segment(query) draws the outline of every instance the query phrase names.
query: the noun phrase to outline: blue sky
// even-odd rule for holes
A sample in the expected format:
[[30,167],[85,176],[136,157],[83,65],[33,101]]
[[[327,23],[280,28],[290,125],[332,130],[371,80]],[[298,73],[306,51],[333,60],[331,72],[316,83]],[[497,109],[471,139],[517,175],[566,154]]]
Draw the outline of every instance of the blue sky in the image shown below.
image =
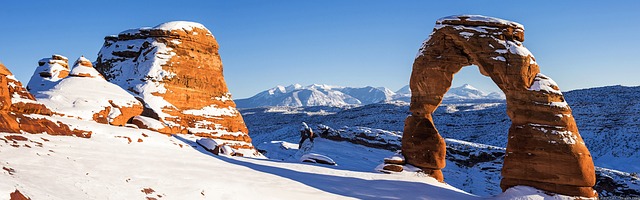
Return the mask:
[[[408,83],[413,60],[421,43],[429,34],[438,18],[458,14],[480,14],[519,22],[525,26],[525,46],[535,55],[543,73],[553,78],[563,91],[581,88],[610,85],[640,85],[640,66],[636,58],[640,55],[640,47],[638,14],[640,1],[462,1],[365,1],[347,0],[325,1],[208,1],[204,2],[172,1],[137,2],[129,1],[40,1],[34,2],[20,1],[4,2],[0,9],[0,60],[26,85],[39,60],[54,53],[65,55],[73,60],[82,55],[94,61],[103,43],[103,37],[131,28],[156,25],[167,21],[184,20],[202,23],[211,30],[220,44],[225,78],[234,98],[245,98],[265,89],[278,85],[318,83],[347,86],[383,86],[396,90]],[[467,83],[488,91],[498,91],[489,78],[481,76],[476,67],[468,67],[455,75],[454,87]]]

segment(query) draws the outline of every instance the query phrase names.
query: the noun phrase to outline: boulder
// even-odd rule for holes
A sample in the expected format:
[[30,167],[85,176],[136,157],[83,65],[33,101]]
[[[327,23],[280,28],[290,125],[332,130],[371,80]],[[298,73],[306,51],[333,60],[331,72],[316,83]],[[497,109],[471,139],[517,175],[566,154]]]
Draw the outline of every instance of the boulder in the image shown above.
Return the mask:
[[55,83],[68,76],[70,70],[68,64],[68,58],[60,55],[55,54],[50,58],[44,58],[38,61],[38,66],[34,72],[27,86],[27,90],[31,92],[49,89],[55,85]]
[[50,117],[54,113],[42,103],[36,101],[34,97],[29,93],[7,68],[0,62],[0,132],[5,132],[20,133],[24,132],[31,133],[47,133],[51,135],[73,135],[87,138],[91,136],[91,132],[70,128],[69,126]]
[[23,195],[17,188],[14,192],[10,193],[10,200],[30,200],[32,199],[24,195]]
[[407,163],[421,168],[427,173],[443,181],[441,169],[445,167],[445,142],[436,129],[431,115],[442,101],[444,95],[450,87],[454,76],[463,66],[477,65],[482,75],[489,76],[506,95],[507,105],[507,113],[512,122],[508,135],[507,153],[502,171],[503,178],[501,184],[503,190],[518,185],[525,185],[555,193],[573,196],[591,197],[598,196],[593,189],[595,182],[594,166],[591,156],[580,135],[571,111],[558,86],[551,78],[542,74],[534,56],[523,44],[524,38],[524,27],[517,23],[496,18],[474,15],[449,16],[438,20],[429,38],[425,40],[414,62],[410,83],[411,97],[410,115],[405,122],[405,128],[402,144],[402,151]]
[[99,53],[95,68],[109,81],[120,86],[144,102],[145,108],[142,115],[162,122],[169,128],[164,128],[162,132],[169,134],[187,133],[202,137],[212,138],[237,150],[243,149],[243,155],[259,155],[252,145],[246,126],[232,99],[223,76],[223,69],[218,49],[218,44],[210,31],[202,25],[194,22],[175,21],[161,24],[152,28],[145,28],[133,29],[122,32],[117,35],[105,37],[105,43]]
[[123,126],[133,117],[141,114],[143,109],[142,103],[129,93],[118,86],[107,81],[94,69],[91,62],[84,57],[80,57],[75,63],[68,76],[54,83],[52,87],[48,88],[33,88],[32,91],[36,99],[44,104],[55,112],[71,117],[119,126]]

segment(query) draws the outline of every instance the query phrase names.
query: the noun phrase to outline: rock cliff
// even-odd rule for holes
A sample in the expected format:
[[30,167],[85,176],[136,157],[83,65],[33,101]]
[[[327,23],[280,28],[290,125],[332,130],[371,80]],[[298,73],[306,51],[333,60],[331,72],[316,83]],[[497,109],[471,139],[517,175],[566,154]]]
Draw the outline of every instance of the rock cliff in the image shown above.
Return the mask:
[[[70,117],[95,121],[101,123],[122,126],[135,116],[140,115],[143,109],[142,103],[129,93],[118,86],[107,81],[94,69],[91,62],[84,57],[80,57],[74,64],[67,77],[52,83],[49,87],[38,87],[34,86],[31,90],[37,100],[44,104],[55,112]],[[36,82],[42,78],[34,76],[30,82]]]
[[[210,31],[199,23],[178,21],[161,24],[152,28],[145,28],[133,29],[122,32],[117,35],[105,37],[105,43],[98,55],[96,69],[109,81],[120,86],[143,101],[145,109],[142,115],[148,118],[134,121],[137,125],[170,134],[177,133],[187,133],[215,139],[236,149],[245,149],[245,153],[255,154],[246,126],[229,93],[223,75],[223,69],[218,49],[218,44]],[[156,122],[153,127],[148,125],[149,118],[157,119],[163,124],[162,128],[158,127]]]
[[517,23],[495,18],[473,15],[463,15],[446,17],[438,20],[433,31],[420,50],[414,62],[410,83],[412,93],[410,110],[412,114],[406,119],[402,147],[402,153],[406,159],[406,163],[416,166],[437,179],[443,180],[441,169],[445,167],[446,143],[436,129],[433,121],[432,114],[443,99],[444,95],[450,87],[454,75],[464,66],[477,65],[482,75],[489,76],[506,95],[507,103],[507,113],[512,122],[508,135],[508,141],[502,175],[501,188],[505,190],[516,185],[526,185],[556,193],[574,196],[593,197],[597,195],[593,189],[595,182],[594,165],[590,154],[579,133],[570,108],[555,82],[541,73],[534,57],[523,45],[524,37],[524,27]]
[[5,132],[20,133],[24,132],[31,133],[46,133],[52,135],[74,135],[80,137],[91,137],[91,132],[74,129],[63,123],[55,120],[49,117],[54,113],[43,104],[35,101],[35,99],[22,85],[4,65],[0,63],[0,132]]

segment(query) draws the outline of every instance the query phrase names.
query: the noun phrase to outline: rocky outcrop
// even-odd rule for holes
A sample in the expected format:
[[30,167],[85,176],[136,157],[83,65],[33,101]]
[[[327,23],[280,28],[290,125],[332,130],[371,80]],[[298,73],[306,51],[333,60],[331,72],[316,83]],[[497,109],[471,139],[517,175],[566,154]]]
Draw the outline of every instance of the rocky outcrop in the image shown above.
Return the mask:
[[24,132],[31,133],[47,133],[51,135],[74,135],[80,137],[91,137],[91,132],[73,129],[61,122],[54,120],[49,117],[54,113],[43,104],[35,101],[35,99],[22,85],[4,65],[0,63],[0,132],[5,132],[20,133]]
[[10,200],[31,200],[31,199],[22,194],[19,190],[16,189],[14,192],[10,193]]
[[91,61],[81,56],[75,63],[68,76],[63,79],[56,82],[50,87],[35,87],[31,89],[36,99],[57,113],[70,117],[86,120],[91,120],[100,123],[122,126],[135,116],[140,115],[143,109],[142,103],[129,93],[118,86],[107,81],[93,67]]
[[490,77],[505,94],[507,101],[507,113],[512,122],[509,132],[509,136],[502,175],[501,188],[505,190],[516,185],[525,185],[556,193],[574,196],[593,197],[597,195],[593,189],[595,182],[595,174],[592,158],[579,133],[570,108],[555,82],[541,73],[533,55],[523,46],[524,36],[524,27],[517,23],[495,18],[472,15],[446,17],[438,20],[432,34],[423,44],[414,62],[410,85],[412,94],[410,110],[412,114],[406,119],[402,147],[402,151],[407,163],[421,168],[427,173],[439,180],[443,180],[441,169],[445,167],[446,146],[444,141],[436,129],[431,115],[442,101],[444,95],[450,87],[454,75],[464,66],[473,65],[478,66],[482,74]]
[[383,149],[395,151],[401,149],[401,134],[394,132],[384,130],[380,129],[375,129],[364,127],[349,127],[345,126],[337,130],[325,125],[319,124],[317,128],[319,136],[330,140],[339,141],[347,141],[356,144],[358,144],[369,147]]
[[34,72],[27,86],[27,90],[33,93],[32,89],[40,90],[52,88],[55,84],[55,83],[68,76],[69,72],[68,58],[60,55],[55,54],[50,58],[44,58],[38,61],[38,66]]
[[168,134],[179,133],[188,133],[215,139],[219,144],[226,144],[236,149],[245,149],[244,156],[255,154],[246,126],[229,93],[223,75],[223,69],[218,50],[218,45],[211,32],[199,23],[177,21],[165,23],[152,28],[143,28],[124,31],[116,36],[106,36],[104,45],[99,53],[96,68],[107,80],[120,86],[143,101],[145,105],[143,115],[161,121],[165,127],[161,129],[154,129]]

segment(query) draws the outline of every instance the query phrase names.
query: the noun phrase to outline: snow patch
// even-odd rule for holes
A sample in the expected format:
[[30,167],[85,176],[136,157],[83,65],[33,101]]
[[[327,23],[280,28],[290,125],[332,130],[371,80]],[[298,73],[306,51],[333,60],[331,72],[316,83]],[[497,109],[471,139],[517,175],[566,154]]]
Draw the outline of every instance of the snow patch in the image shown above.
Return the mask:
[[480,15],[452,15],[454,16],[449,16],[438,19],[436,23],[438,24],[442,24],[446,21],[462,21],[463,19],[466,21],[477,21],[495,23],[512,26],[515,26],[524,30],[524,26],[516,22],[506,20],[493,17],[484,16]]
[[185,114],[200,116],[210,117],[231,116],[236,116],[239,112],[234,108],[230,106],[226,108],[219,108],[214,104],[209,106],[208,106],[201,108],[203,109],[191,110],[183,110],[182,113]]
[[135,116],[134,119],[141,122],[146,126],[152,129],[159,130],[165,128],[165,127],[164,123],[152,118],[143,116]]

